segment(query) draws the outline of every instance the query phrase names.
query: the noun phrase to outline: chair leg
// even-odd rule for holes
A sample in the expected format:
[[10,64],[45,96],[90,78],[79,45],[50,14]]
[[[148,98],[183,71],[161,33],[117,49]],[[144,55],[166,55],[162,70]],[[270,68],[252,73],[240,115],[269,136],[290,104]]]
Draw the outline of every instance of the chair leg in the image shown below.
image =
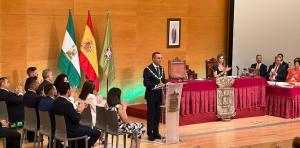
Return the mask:
[[[52,148],[52,136],[51,133],[48,139],[50,140],[48,142],[49,148]],[[42,144],[42,146],[43,146],[43,145]]]
[[124,148],[126,148],[126,134],[124,134]]
[[53,148],[56,148],[56,139],[54,139],[53,142]]
[[37,138],[38,148],[40,148],[40,144],[42,140],[41,137],[43,136],[41,134],[37,133]]
[[117,137],[116,142],[116,148],[118,148],[119,136],[120,135],[115,136]]
[[6,148],[6,138],[3,138],[3,148]]
[[105,139],[104,144],[104,148],[107,148],[108,140],[108,133],[105,133]]
[[85,148],[88,148],[88,138],[85,138]]
[[34,133],[34,148],[36,148],[36,146],[37,134],[38,134],[36,130]]
[[112,147],[113,147],[114,135],[110,135],[112,136]]
[[23,129],[22,137],[21,138],[20,147],[22,147],[22,145],[25,140],[26,131],[27,130]]

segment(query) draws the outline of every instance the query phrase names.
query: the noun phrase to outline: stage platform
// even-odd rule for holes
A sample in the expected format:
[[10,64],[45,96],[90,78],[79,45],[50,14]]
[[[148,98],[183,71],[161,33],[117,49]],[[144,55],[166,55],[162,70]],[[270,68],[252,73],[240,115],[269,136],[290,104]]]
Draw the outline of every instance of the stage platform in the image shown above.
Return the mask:
[[[194,124],[209,122],[216,121],[219,119],[216,116],[215,112],[211,112],[213,113],[192,114],[190,115],[180,115],[180,117],[179,122],[180,126]],[[127,111],[128,115],[131,116],[143,119],[146,119],[147,117],[147,105],[145,104],[138,104],[136,105],[132,105],[128,106]],[[263,116],[267,113],[266,112],[265,108],[259,108],[255,109],[251,108],[253,109],[243,110],[236,110],[236,116],[233,118],[241,118],[259,116]]]

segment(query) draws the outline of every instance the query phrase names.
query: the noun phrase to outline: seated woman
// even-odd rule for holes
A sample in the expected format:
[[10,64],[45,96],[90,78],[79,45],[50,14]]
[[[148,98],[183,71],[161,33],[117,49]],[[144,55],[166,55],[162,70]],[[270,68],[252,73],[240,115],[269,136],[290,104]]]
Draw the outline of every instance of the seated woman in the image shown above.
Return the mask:
[[286,78],[286,82],[290,82],[288,83],[295,82],[300,82],[300,70],[299,72],[300,68],[300,58],[295,58],[294,61],[294,66],[292,67],[288,70],[288,74]]
[[108,110],[115,111],[117,112],[118,118],[119,131],[122,133],[128,133],[131,138],[131,148],[135,148],[135,147],[139,148],[140,146],[140,140],[143,133],[144,135],[145,130],[144,126],[142,123],[134,122],[130,122],[128,119],[126,111],[127,105],[126,101],[121,103],[120,99],[121,95],[121,90],[118,88],[111,88],[108,93],[107,99],[108,107],[109,107]]
[[92,122],[93,126],[95,126],[96,120],[96,106],[105,106],[106,102],[101,96],[96,96],[95,93],[95,85],[93,81],[89,80],[87,80],[83,85],[81,92],[79,96],[80,99],[83,100],[88,104],[90,104],[92,113]]
[[218,78],[226,75],[228,71],[232,70],[231,69],[231,67],[226,66],[225,68],[224,60],[224,56],[223,54],[219,54],[217,57],[217,61],[218,63],[214,65],[212,69],[213,69],[214,78]]

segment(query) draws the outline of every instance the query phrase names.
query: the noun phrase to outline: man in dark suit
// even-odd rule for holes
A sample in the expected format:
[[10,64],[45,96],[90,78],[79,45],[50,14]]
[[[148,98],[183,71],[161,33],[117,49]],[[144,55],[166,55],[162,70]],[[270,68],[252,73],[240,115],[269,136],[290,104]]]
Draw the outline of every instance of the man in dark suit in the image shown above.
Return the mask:
[[256,54],[256,63],[252,64],[251,67],[251,68],[258,69],[260,73],[260,76],[265,78],[267,74],[267,67],[266,65],[262,63],[262,55],[258,54],[257,56]]
[[[281,57],[281,64],[285,67],[286,71],[288,71],[289,65],[288,63],[284,61],[283,56],[283,54],[281,53],[279,53],[276,55]],[[288,74],[287,72],[286,75]]]
[[165,74],[163,68],[160,64],[161,64],[162,56],[159,52],[154,52],[152,55],[152,59],[153,63],[152,63],[147,67],[144,69],[143,76],[143,81],[145,88],[146,86],[145,98],[147,102],[147,132],[148,138],[151,142],[152,141],[156,139],[160,139],[161,137],[159,133],[159,124],[161,111],[160,104],[161,106],[162,96],[162,88],[166,82],[165,78]]
[[1,120],[0,123],[0,138],[6,138],[6,147],[9,148],[20,148],[20,140],[21,136],[20,133],[16,132],[18,131],[14,129],[9,129],[8,126],[8,122],[5,120]]
[[[37,127],[39,130],[39,123],[40,119],[39,118],[39,114],[38,110],[40,99],[41,101],[41,96],[39,96],[36,92],[37,89],[39,84],[37,78],[38,77],[30,77],[26,79],[25,86],[27,89],[27,90],[23,97],[23,102],[25,107],[34,108],[35,108],[37,119]],[[34,133],[32,132],[27,132],[28,140],[30,142],[32,142],[34,138]]]
[[37,90],[37,94],[40,95],[45,95],[43,91],[45,85],[50,84],[54,83],[53,82],[53,74],[51,70],[49,69],[44,69],[42,73],[43,81],[39,86]]
[[[86,108],[86,104],[82,103],[79,104],[76,111],[73,106],[71,102],[68,101],[68,97],[70,97],[71,93],[70,88],[70,84],[66,82],[63,82],[58,89],[58,91],[60,95],[57,99],[55,99],[52,109],[53,112],[58,115],[63,115],[65,119],[67,132],[68,137],[72,138],[86,135],[89,136],[88,145],[88,147],[90,147],[94,145],[94,144],[100,136],[100,132],[96,129],[93,129],[89,127],[85,126],[79,124],[80,120],[80,113]],[[79,143],[79,147],[84,147],[84,141],[80,141]]]
[[269,69],[267,75],[267,79],[270,81],[285,82],[286,78],[287,71],[286,67],[282,64],[281,65],[281,61],[282,61],[280,56],[276,56],[275,58],[275,62],[271,65],[270,64]]
[[8,90],[10,86],[10,84],[8,78],[4,77],[1,77],[0,80],[0,101],[5,101],[6,103],[7,108],[8,112],[9,122],[13,123],[15,122],[19,122],[24,120],[24,111],[23,104],[22,87],[18,86],[16,89],[16,93],[14,93]]

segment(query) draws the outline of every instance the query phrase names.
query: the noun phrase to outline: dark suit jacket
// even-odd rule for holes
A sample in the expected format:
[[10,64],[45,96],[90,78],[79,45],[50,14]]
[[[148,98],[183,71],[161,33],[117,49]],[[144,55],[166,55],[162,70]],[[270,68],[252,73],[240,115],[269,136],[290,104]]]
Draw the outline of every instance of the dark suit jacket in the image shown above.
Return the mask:
[[[286,66],[285,66],[282,64],[280,64],[277,71],[276,81],[279,82],[285,82],[286,80],[287,71]],[[267,80],[269,80],[269,78],[271,70],[275,67],[275,64],[273,64],[269,66],[269,69],[267,73]]]
[[38,124],[37,123],[39,129],[39,119],[40,121],[38,109],[39,107],[39,103],[42,97],[37,94],[36,92],[30,91],[29,90],[27,91],[26,92],[23,97],[23,100],[24,106],[31,108],[35,108],[37,118]]
[[[267,73],[267,66],[265,64],[261,63],[260,70],[260,76],[262,77],[266,77]],[[251,65],[251,68],[256,68],[257,64],[258,63],[255,63]]]
[[54,103],[54,99],[50,98],[52,97],[46,96],[44,98],[43,96],[39,104],[39,110],[42,111],[48,111],[49,113],[50,120],[51,122],[52,132],[54,132],[55,128],[55,120],[54,111],[53,113],[52,108]]
[[71,102],[69,102],[66,98],[60,97],[59,97],[54,101],[52,109],[53,113],[59,115],[63,115],[65,119],[66,125],[66,126],[68,133],[72,133],[76,131],[79,128],[80,124],[79,124],[81,117],[80,118],[80,113],[77,113],[77,112],[74,108]]
[[37,92],[38,95],[41,95],[45,86],[48,84],[50,84],[52,83],[47,80],[44,80],[39,86],[36,92]]
[[0,89],[0,101],[5,101],[6,103],[7,108],[8,112],[9,121],[12,122],[23,121],[24,119],[24,114],[23,101],[23,97],[22,95],[18,95],[12,92],[2,89]]
[[[160,83],[160,80],[155,77],[150,71],[151,70],[152,72],[158,76],[158,72],[157,71],[153,65],[154,64],[150,64],[148,67],[151,69],[145,68],[143,74],[143,81],[145,88],[146,86],[145,98],[146,100],[155,97],[159,97],[162,91],[161,89],[154,90],[152,89],[156,87],[154,86]],[[162,79],[161,78],[162,83],[166,83],[165,76],[165,72],[163,72]],[[162,74],[162,66],[160,66],[160,71]]]

